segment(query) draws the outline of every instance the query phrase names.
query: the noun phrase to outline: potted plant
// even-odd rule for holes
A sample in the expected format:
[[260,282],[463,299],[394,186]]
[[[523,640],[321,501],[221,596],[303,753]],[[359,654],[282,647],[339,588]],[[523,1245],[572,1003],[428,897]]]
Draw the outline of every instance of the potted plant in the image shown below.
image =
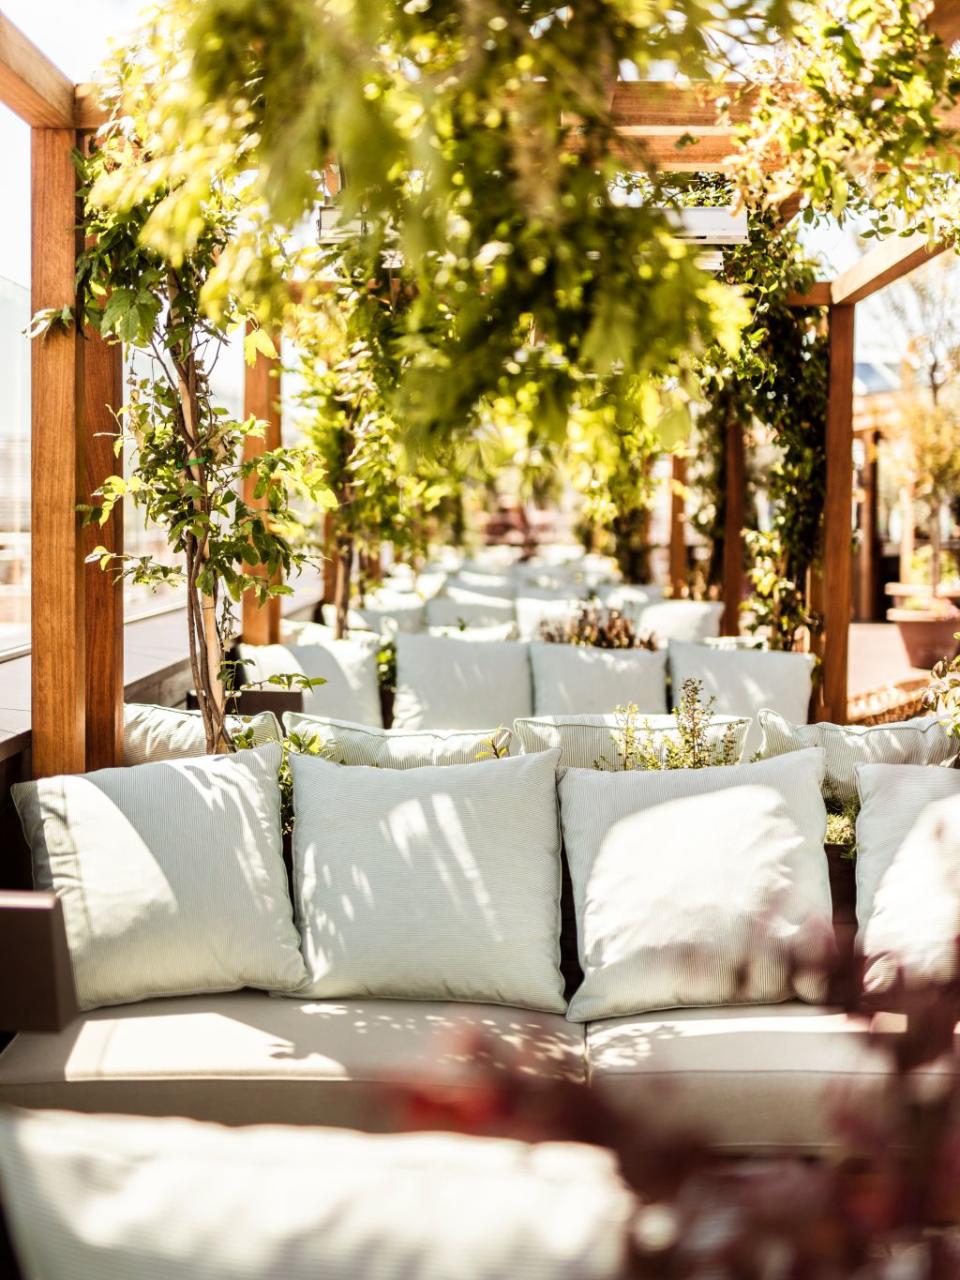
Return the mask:
[[[100,547],[94,554],[102,568],[147,587],[172,582],[184,585],[191,673],[209,752],[233,747],[226,716],[231,709],[234,665],[227,659],[236,631],[233,609],[249,591],[260,601],[291,590],[283,581],[307,560],[297,541],[301,526],[290,502],[294,494],[317,504],[331,499],[318,458],[307,448],[276,448],[245,458],[244,440],[263,433],[265,425],[253,419],[239,420],[214,401],[210,372],[231,335],[246,331],[245,356],[277,354],[249,304],[231,295],[212,310],[203,297],[212,273],[247,221],[241,177],[244,157],[224,155],[217,169],[205,175],[206,195],[186,246],[174,250],[151,239],[146,229],[152,214],[192,175],[155,162],[165,146],[151,105],[156,85],[173,77],[181,53],[176,26],[157,16],[138,41],[115,59],[104,95],[113,112],[87,156],[78,157],[85,250],[78,265],[78,317],[38,316],[33,329],[38,336],[52,323],[82,322],[112,342],[123,343],[129,360],[128,400],[118,414],[117,453],[129,449],[129,468],[105,480],[82,511],[87,520],[105,522],[118,503],[128,498],[166,535],[177,562],[163,565],[147,557],[117,556]],[[243,500],[244,481],[254,478],[255,506]],[[263,244],[266,259],[278,246]]]
[[938,388],[926,401],[911,395],[905,402],[900,435],[901,448],[916,496],[924,501],[929,513],[930,563],[928,588],[907,596],[902,604],[888,610],[886,617],[897,625],[911,664],[915,667],[931,669],[942,657],[952,658],[957,652],[956,634],[960,629],[960,612],[941,592],[942,568],[942,521],[944,509],[960,488],[960,408],[955,395]]

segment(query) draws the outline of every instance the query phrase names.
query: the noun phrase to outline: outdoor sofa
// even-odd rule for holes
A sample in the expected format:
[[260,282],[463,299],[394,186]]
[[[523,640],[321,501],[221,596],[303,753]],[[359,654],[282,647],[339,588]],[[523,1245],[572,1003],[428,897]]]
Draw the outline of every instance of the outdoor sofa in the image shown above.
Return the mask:
[[[425,1086],[468,1096],[494,1074],[516,1069],[530,1080],[580,1082],[654,1123],[697,1131],[730,1152],[842,1153],[833,1113],[839,1096],[879,1106],[890,1081],[889,1063],[863,1023],[824,1005],[818,966],[830,949],[831,909],[849,926],[842,898],[825,853],[823,792],[861,791],[857,899],[861,937],[896,929],[905,869],[925,867],[910,834],[932,802],[956,806],[955,746],[931,719],[872,730],[794,725],[773,713],[763,716],[768,759],[732,767],[639,774],[589,768],[594,734],[609,734],[609,717],[543,718],[516,729],[529,751],[477,763],[489,731],[379,730],[324,723],[354,763],[295,756],[293,861],[284,872],[277,772],[281,749],[270,742],[234,756],[191,758],[187,729],[169,751],[179,759],[22,786],[15,795],[33,851],[38,894],[4,899],[3,923],[44,920],[3,976],[5,1010],[29,973],[51,1009],[51,1030],[21,1030],[0,1058],[0,1105],[193,1118],[229,1124],[327,1125],[379,1132],[416,1127],[407,1090]],[[67,978],[72,974],[83,1010],[71,1018]],[[897,873],[901,888],[885,895],[885,878]],[[930,948],[920,892],[920,935]]]

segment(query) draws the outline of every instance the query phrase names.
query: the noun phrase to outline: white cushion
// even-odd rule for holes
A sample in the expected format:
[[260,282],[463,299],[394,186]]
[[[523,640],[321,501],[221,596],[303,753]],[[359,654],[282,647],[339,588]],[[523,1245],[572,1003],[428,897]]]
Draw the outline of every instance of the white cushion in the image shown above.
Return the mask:
[[[560,767],[592,768],[599,764],[604,768],[619,770],[622,766],[622,757],[618,745],[622,719],[614,713],[596,715],[545,716],[517,719],[513,730],[523,753],[560,749]],[[718,716],[712,718],[707,731],[708,740],[718,745],[733,725],[738,760],[750,721],[735,717]],[[678,736],[676,717],[672,715],[642,716],[636,724],[642,735],[649,730],[664,750],[668,741],[676,741]]]
[[682,600],[664,600],[644,606],[638,613],[638,626],[643,633],[655,636],[660,642],[677,641],[695,643],[718,635],[724,608],[723,603]]
[[303,692],[303,709],[308,712],[378,726],[382,725],[377,657],[381,644],[379,636],[356,633],[340,641],[309,631],[310,641],[292,645],[238,646],[239,656],[252,682],[265,680],[272,675],[299,674],[312,678],[322,677],[327,683]]
[[903,765],[951,765],[956,761],[958,746],[933,716],[919,717],[908,721],[868,727],[839,725],[824,722],[810,725],[793,724],[773,710],[760,710],[758,719],[763,736],[761,754],[766,758],[814,746],[824,748],[826,763],[825,794],[844,802],[857,798],[855,766],[864,763]]
[[958,942],[960,935],[960,794],[926,805],[896,852],[873,895],[871,912],[866,922],[861,945],[866,958],[865,989],[873,992],[886,990],[900,978],[908,986],[948,983],[957,976]]
[[613,582],[598,585],[594,590],[594,595],[604,608],[615,610],[631,621],[637,629],[642,630],[641,617],[645,608],[662,600],[664,595],[664,588],[653,584],[638,585]]
[[0,1117],[0,1159],[7,1209],[26,1274],[51,1280],[436,1280],[505,1280],[614,1280],[623,1274],[634,1200],[623,1184],[611,1153],[579,1144],[543,1144],[435,1133],[376,1136],[335,1129],[317,1130],[262,1127],[231,1129],[184,1120],[37,1112]]
[[702,645],[670,641],[669,658],[674,700],[678,698],[683,683],[691,677],[702,681],[704,699],[715,697],[713,710],[717,713],[748,717],[754,720],[747,737],[744,754],[749,758],[760,748],[762,737],[756,718],[762,708],[770,708],[797,725],[808,722],[814,663],[813,655],[778,651],[718,650]]
[[285,732],[308,739],[317,738],[324,746],[327,759],[342,765],[403,769],[473,763],[490,751],[493,737],[508,753],[512,736],[509,730],[498,732],[496,728],[481,730],[387,730],[297,713],[286,713],[283,718]]
[[[425,601],[417,593],[383,590],[370,593],[364,603],[353,606],[348,611],[347,624],[350,629],[369,630],[390,636],[398,631],[418,632],[425,626],[426,610]],[[323,604],[322,617],[326,625],[335,627],[337,610],[334,604]]]
[[428,633],[433,636],[450,637],[473,641],[501,641],[516,640],[518,636],[516,622],[506,622],[484,626],[476,625],[462,626],[432,626],[428,628]]
[[512,597],[515,590],[515,579],[509,572],[505,573],[487,572],[465,568],[454,576],[448,577],[446,586],[456,594],[462,592],[473,593],[504,598]]
[[[201,712],[147,704],[126,704],[124,708],[124,731],[123,764],[129,766],[166,760],[192,758],[207,754],[205,734]],[[250,732],[254,746],[281,739],[280,725],[271,711],[249,716],[227,716],[227,727],[231,734]]]
[[563,837],[573,885],[583,983],[571,1000],[568,1018],[585,1021],[677,1006],[772,1002],[798,997],[815,1001],[821,994],[821,980],[808,966],[822,959],[831,931],[831,897],[824,843],[826,813],[821,792],[823,753],[814,749],[770,762],[695,770],[620,772],[568,769],[559,783]]
[[[59,1033],[20,1033],[0,1055],[0,1105],[148,1115],[180,1115],[227,1124],[341,1125],[373,1132],[409,1127],[412,1119],[397,1086],[420,1084],[468,1093],[488,1087],[484,1066],[493,1057],[527,1075],[546,1080],[584,1081],[583,1030],[558,1014],[538,1013],[485,1004],[395,1001],[318,1001],[274,998],[264,992],[249,991],[148,1001],[85,1013]],[[466,1043],[477,1046],[476,1053],[463,1054]]]
[[279,743],[233,754],[99,771],[86,775],[49,778],[11,788],[32,852],[36,888],[56,891],[63,905],[67,937],[81,1008],[89,1008],[160,996],[232,990],[244,986],[290,991],[303,981],[304,971],[293,921],[281,848],[279,770],[282,753]]
[[868,925],[873,909],[874,896],[900,848],[927,806],[960,793],[960,771],[920,765],[865,764],[855,767],[860,807],[856,825],[857,856],[856,860],[857,918],[861,931]]
[[324,998],[345,996],[482,1001],[559,1012],[565,1008],[559,962],[560,854],[555,778],[557,752],[458,766],[397,770],[346,769],[304,754],[289,757],[294,781],[294,894],[308,977],[301,994]]
[[518,630],[521,640],[540,640],[544,624],[554,625],[566,623],[576,618],[586,603],[581,599],[565,594],[558,597],[552,594],[539,597],[526,594],[519,595],[516,600],[516,613]]
[[424,635],[399,635],[397,639],[397,684],[393,715],[393,727],[408,729],[449,728],[472,729],[481,724],[511,725],[516,718],[529,715],[533,712],[532,684],[528,645],[517,642],[472,643],[459,638]]
[[428,626],[450,626],[473,625],[488,626],[515,621],[514,599],[489,596],[462,590],[452,589],[429,600],[426,607],[426,619]]
[[[782,1004],[672,1010],[591,1023],[586,1030],[590,1085],[647,1135],[693,1134],[720,1150],[777,1156],[785,1152],[846,1158],[852,1153],[850,1127],[837,1125],[838,1104],[861,1123],[865,1134],[888,1131],[895,1075],[891,1055],[874,1038],[870,1021],[830,1008],[791,1002]],[[911,1074],[911,1081],[925,1089],[936,1085],[940,1068],[931,1063]]]
[[591,646],[538,642],[530,645],[534,687],[534,715],[552,715],[610,712],[634,702],[642,714],[662,714],[666,712],[666,653],[637,649],[603,649]]

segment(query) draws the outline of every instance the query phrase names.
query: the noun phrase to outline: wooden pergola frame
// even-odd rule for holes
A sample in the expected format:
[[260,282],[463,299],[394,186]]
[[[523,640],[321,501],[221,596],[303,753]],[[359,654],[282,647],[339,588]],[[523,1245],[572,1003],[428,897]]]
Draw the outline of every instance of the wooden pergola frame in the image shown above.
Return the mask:
[[[96,542],[122,550],[122,513],[119,509],[103,529],[84,530],[76,510],[115,468],[111,410],[122,403],[121,350],[90,333],[59,330],[32,344],[32,758],[35,777],[114,765],[122,758],[123,606],[121,583],[84,560]],[[941,252],[918,236],[883,241],[835,280],[819,282],[807,295],[791,298],[792,305],[827,307],[830,353],[823,575],[816,591],[823,611],[821,719],[845,720],[847,700],[847,640],[852,601],[851,528],[854,325],[856,304]],[[73,83],[0,12],[0,100],[31,128],[31,304],[33,311],[74,306],[78,215],[75,172],[70,156],[104,120],[94,89]],[[642,140],[651,159],[671,170],[724,171],[731,153],[730,126],[719,119],[718,99],[731,94],[727,86],[684,86],[663,82],[617,83],[613,107],[623,136]],[[736,424],[728,441],[729,491],[724,580],[728,630],[735,630],[738,605],[743,593],[743,424]],[[278,366],[261,355],[245,377],[245,411],[269,423],[268,440],[249,442],[252,449],[275,446],[281,434]],[[275,603],[261,611],[250,599],[244,602],[244,633],[254,641],[279,639],[279,610]],[[672,503],[671,577],[678,585],[683,576],[683,503],[676,495]],[[960,3],[939,3],[930,23],[948,43],[960,36]],[[740,87],[730,115],[735,120],[749,110],[749,92]],[[682,459],[674,469],[675,489],[685,481]],[[788,202],[783,216],[790,217],[797,207]]]

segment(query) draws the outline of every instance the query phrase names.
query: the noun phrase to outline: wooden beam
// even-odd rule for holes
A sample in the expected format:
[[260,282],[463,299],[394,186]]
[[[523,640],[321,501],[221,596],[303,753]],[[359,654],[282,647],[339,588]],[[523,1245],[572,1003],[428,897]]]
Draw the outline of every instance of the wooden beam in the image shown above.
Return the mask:
[[92,131],[99,129],[109,119],[109,115],[101,102],[100,89],[96,84],[82,83],[74,86],[74,116],[77,129]]
[[[123,583],[113,569],[103,571],[95,561],[85,566],[86,685],[86,770],[119,766],[123,759],[124,649]],[[123,405],[123,371],[122,348],[119,343],[106,343],[95,331],[87,330],[84,344],[83,389],[85,501],[101,486],[106,477],[122,469],[122,460],[113,451],[117,426],[113,413]],[[123,506],[121,502],[105,525],[87,525],[82,532],[82,550],[85,558],[100,544],[116,554],[123,553]]]
[[879,532],[879,488],[878,447],[879,433],[874,429],[863,434],[861,438],[865,456],[861,476],[861,517],[859,529],[859,542],[855,567],[855,587],[854,596],[857,621],[878,621],[881,617],[881,546]]
[[647,81],[620,81],[616,83],[612,104],[615,123],[622,132],[637,136],[662,132],[672,134],[712,132],[730,136],[730,124],[748,120],[758,93],[756,87],[741,81],[680,84],[675,81]]
[[[280,360],[258,353],[254,364],[245,366],[244,387],[244,416],[254,417],[267,424],[263,437],[248,436],[244,443],[244,459],[250,460],[280,446],[282,441],[282,428],[280,394]],[[280,642],[281,618],[281,597],[274,597],[261,607],[252,591],[244,594],[242,609],[242,634],[245,642],[253,644],[271,644]],[[255,477],[251,476],[244,481],[244,501],[253,508],[266,509],[267,499],[255,497]],[[262,575],[266,572],[261,564],[252,569],[255,574]],[[279,355],[280,335],[272,335]]]
[[726,467],[723,572],[723,590],[724,612],[721,629],[724,635],[738,635],[740,630],[740,607],[744,594],[744,539],[743,534],[746,506],[746,474],[743,424],[738,420],[730,419],[727,424],[725,449]]
[[858,261],[834,280],[831,289],[831,301],[835,306],[855,304],[906,275],[945,251],[948,246],[941,244],[931,245],[925,235],[919,234],[889,237],[879,242]]
[[674,453],[672,461],[669,559],[669,572],[672,595],[677,598],[683,595],[688,585],[687,576],[686,519],[686,496],[687,460],[684,455]]
[[797,308],[829,306],[831,302],[831,281],[817,281],[804,293],[791,293],[786,297],[787,305]]
[[[31,346],[32,424],[31,476],[32,598],[32,760],[35,777],[84,771],[86,761],[85,742],[86,641],[82,536],[76,507],[85,498],[83,444],[83,342],[75,327],[52,329]],[[75,270],[79,246],[75,171],[72,156],[78,140],[75,131],[43,128],[32,131],[31,255],[33,312],[75,306]]]
[[852,605],[852,492],[853,476],[852,445],[855,309],[850,304],[830,307],[829,320],[830,368],[826,431],[827,467],[823,538],[823,653],[821,701],[816,718],[837,723],[846,723],[848,695],[848,644]]
[[0,101],[29,125],[36,128],[72,128],[74,124],[74,84],[0,11]]

